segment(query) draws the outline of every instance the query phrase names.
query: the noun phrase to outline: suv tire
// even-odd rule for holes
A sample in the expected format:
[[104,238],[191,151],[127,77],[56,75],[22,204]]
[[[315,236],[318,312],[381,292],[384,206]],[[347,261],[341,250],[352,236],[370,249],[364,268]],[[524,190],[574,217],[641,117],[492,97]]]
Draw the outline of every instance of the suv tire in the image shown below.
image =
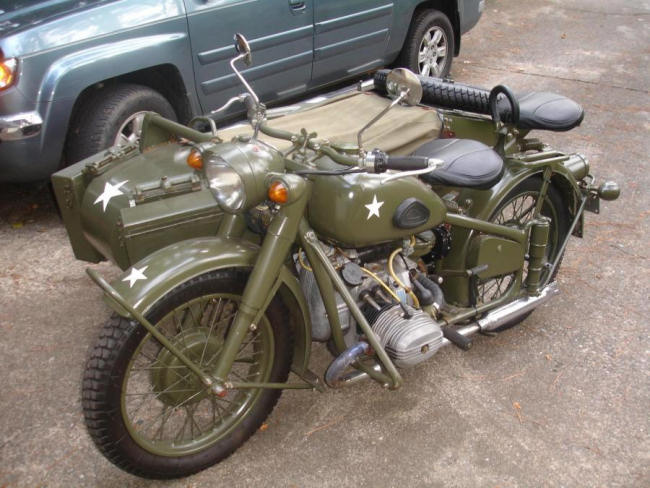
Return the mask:
[[85,100],[77,112],[77,116],[71,125],[66,144],[66,163],[70,164],[90,156],[111,146],[115,145],[119,133],[128,134],[123,136],[124,143],[129,142],[135,142],[139,137],[139,122],[141,122],[142,112],[153,111],[168,119],[176,121],[176,114],[170,103],[158,92],[148,87],[135,84],[116,84],[97,91]]
[[427,9],[416,13],[410,27],[403,47],[397,62],[398,65],[406,67],[417,74],[445,78],[449,74],[455,49],[455,41],[453,27],[445,14],[437,10]]

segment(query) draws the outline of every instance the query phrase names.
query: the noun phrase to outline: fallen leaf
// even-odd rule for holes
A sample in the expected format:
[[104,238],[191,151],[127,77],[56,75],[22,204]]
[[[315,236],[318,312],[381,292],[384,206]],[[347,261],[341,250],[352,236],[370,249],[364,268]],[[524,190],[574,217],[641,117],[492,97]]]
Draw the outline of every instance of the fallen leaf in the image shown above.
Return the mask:
[[546,354],[545,356],[546,360],[550,361],[552,358],[553,357],[549,354]]
[[11,225],[13,229],[18,229],[23,227],[23,222],[15,222],[11,224]]
[[262,432],[266,431],[268,428],[268,423],[264,423],[260,426],[259,430]]

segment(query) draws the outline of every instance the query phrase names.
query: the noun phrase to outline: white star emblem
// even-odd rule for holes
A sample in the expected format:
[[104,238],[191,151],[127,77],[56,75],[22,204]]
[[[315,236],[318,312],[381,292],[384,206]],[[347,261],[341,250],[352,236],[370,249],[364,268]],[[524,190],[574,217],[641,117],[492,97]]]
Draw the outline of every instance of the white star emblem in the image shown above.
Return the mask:
[[106,182],[103,193],[96,198],[94,204],[101,202],[103,203],[103,211],[105,211],[110,200],[114,197],[124,193],[120,191],[120,187],[125,184],[129,180],[125,180],[113,186],[110,182]]
[[132,267],[130,274],[123,279],[124,282],[128,281],[131,289],[137,280],[146,280],[147,278],[143,273],[147,268],[149,266],[145,266],[139,269]]
[[368,221],[373,215],[378,217],[379,219],[380,215],[379,209],[380,209],[384,203],[383,201],[379,202],[378,203],[377,199],[375,194],[373,197],[373,202],[370,204],[365,205],[369,212],[367,218]]

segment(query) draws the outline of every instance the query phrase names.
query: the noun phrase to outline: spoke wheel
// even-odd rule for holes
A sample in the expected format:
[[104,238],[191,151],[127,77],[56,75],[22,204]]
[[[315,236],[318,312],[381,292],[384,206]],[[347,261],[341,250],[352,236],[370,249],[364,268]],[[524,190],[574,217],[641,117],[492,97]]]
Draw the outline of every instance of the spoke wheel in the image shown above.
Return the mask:
[[[139,325],[116,316],[108,322],[87,366],[83,386],[84,411],[89,432],[104,455],[122,469],[144,477],[165,478],[185,476],[209,466],[229,455],[257,430],[277,401],[282,390],[245,389],[228,391],[225,397],[217,397],[183,364]],[[205,372],[211,374],[216,367],[227,335],[239,306],[241,292],[245,284],[245,275],[231,271],[208,273],[183,284],[165,296],[148,317],[160,332]],[[269,381],[284,382],[288,376],[291,354],[290,332],[281,321],[286,312],[279,301],[274,300],[254,331],[249,331],[238,352],[228,380],[247,382]]]
[[[521,228],[534,217],[535,209],[539,197],[542,181],[538,176],[524,181],[512,190],[498,207],[491,217],[489,221],[503,225]],[[556,258],[560,247],[568,232],[569,224],[569,214],[558,190],[554,186],[549,186],[542,208],[541,213],[550,219],[549,243],[546,252],[546,261],[553,262]],[[474,305],[480,305],[497,299],[507,293],[515,283],[515,273],[482,280],[470,279],[470,297]],[[548,276],[550,270],[546,269],[542,274],[542,283],[554,280],[559,268],[559,264],[553,276]],[[500,327],[499,331],[511,327],[525,318],[525,317]],[[522,282],[526,280],[527,270],[527,261],[523,269]]]

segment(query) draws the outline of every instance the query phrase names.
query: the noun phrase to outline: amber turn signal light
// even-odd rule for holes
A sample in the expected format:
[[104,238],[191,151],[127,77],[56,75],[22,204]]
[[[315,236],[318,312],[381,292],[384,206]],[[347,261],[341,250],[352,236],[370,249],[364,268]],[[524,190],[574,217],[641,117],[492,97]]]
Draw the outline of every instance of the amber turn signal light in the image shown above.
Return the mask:
[[288,200],[288,190],[284,183],[280,181],[274,181],[269,187],[268,192],[268,196],[270,200],[274,202],[280,204],[285,204]]
[[188,166],[198,170],[202,169],[203,165],[203,161],[201,153],[195,149],[190,151],[190,152],[187,158],[187,162]]

